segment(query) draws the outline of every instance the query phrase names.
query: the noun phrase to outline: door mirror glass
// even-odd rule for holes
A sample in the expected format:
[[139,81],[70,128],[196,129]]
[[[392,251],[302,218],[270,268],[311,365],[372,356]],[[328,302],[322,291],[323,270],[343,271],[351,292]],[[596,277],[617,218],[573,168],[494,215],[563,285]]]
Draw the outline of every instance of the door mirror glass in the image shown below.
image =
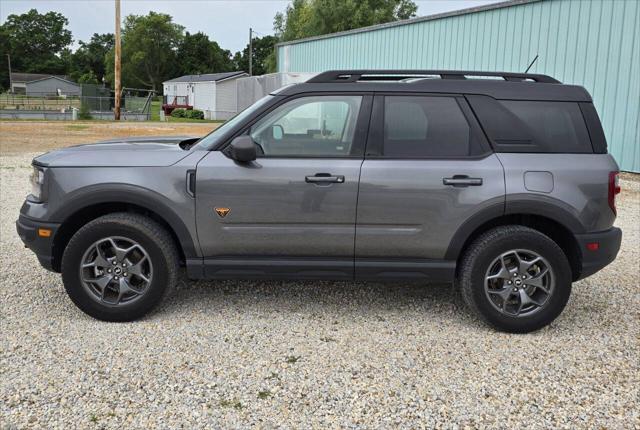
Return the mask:
[[227,154],[230,158],[236,161],[244,163],[249,162],[256,160],[257,154],[257,147],[250,136],[246,135],[242,135],[235,138],[231,143],[228,149]]

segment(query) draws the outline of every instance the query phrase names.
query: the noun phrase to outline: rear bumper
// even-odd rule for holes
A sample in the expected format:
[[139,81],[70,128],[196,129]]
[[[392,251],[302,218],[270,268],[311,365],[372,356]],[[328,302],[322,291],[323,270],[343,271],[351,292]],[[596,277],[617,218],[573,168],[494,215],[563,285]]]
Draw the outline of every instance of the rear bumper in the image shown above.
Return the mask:
[[[575,235],[582,253],[582,265],[580,274],[578,279],[582,279],[592,275],[605,267],[615,259],[621,246],[622,232],[619,228],[614,227],[601,232]],[[599,244],[597,250],[590,250],[587,245],[595,243]]]
[[[17,232],[26,247],[35,253],[41,265],[46,269],[52,271],[56,271],[53,266],[53,240],[60,224],[43,223],[33,220],[22,215],[19,218],[16,222],[16,226]],[[51,229],[51,233],[49,237],[41,237],[37,234],[39,228]]]

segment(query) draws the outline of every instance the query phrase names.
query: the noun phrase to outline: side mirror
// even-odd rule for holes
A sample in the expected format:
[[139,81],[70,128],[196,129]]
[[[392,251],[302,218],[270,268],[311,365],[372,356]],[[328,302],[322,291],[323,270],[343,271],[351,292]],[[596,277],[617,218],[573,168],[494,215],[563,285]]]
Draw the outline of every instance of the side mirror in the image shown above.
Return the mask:
[[256,160],[257,154],[257,148],[251,137],[247,135],[243,135],[235,138],[231,143],[229,147],[228,154],[230,158],[236,161],[245,163],[250,162]]

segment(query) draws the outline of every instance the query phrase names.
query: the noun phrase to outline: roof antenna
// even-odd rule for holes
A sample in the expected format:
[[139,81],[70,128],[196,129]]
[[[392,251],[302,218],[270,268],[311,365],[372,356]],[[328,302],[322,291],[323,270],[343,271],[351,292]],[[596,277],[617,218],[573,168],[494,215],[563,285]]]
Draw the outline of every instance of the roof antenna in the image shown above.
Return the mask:
[[536,54],[535,58],[533,60],[527,68],[524,73],[528,73],[531,68],[537,60],[539,55],[540,54]]

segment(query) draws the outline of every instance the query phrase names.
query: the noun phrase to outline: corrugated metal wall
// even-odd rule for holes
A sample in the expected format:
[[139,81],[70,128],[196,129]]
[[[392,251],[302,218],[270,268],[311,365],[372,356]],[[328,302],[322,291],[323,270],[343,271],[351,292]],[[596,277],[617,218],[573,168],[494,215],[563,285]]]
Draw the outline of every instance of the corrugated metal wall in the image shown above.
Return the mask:
[[510,6],[374,29],[278,46],[278,67],[281,72],[315,72],[339,68],[387,68],[462,69],[492,71],[524,71],[536,54],[541,55],[530,72],[548,74],[566,83],[582,85],[590,92],[601,117],[611,152],[623,170],[640,172],[640,0],[543,0],[516,2]]

